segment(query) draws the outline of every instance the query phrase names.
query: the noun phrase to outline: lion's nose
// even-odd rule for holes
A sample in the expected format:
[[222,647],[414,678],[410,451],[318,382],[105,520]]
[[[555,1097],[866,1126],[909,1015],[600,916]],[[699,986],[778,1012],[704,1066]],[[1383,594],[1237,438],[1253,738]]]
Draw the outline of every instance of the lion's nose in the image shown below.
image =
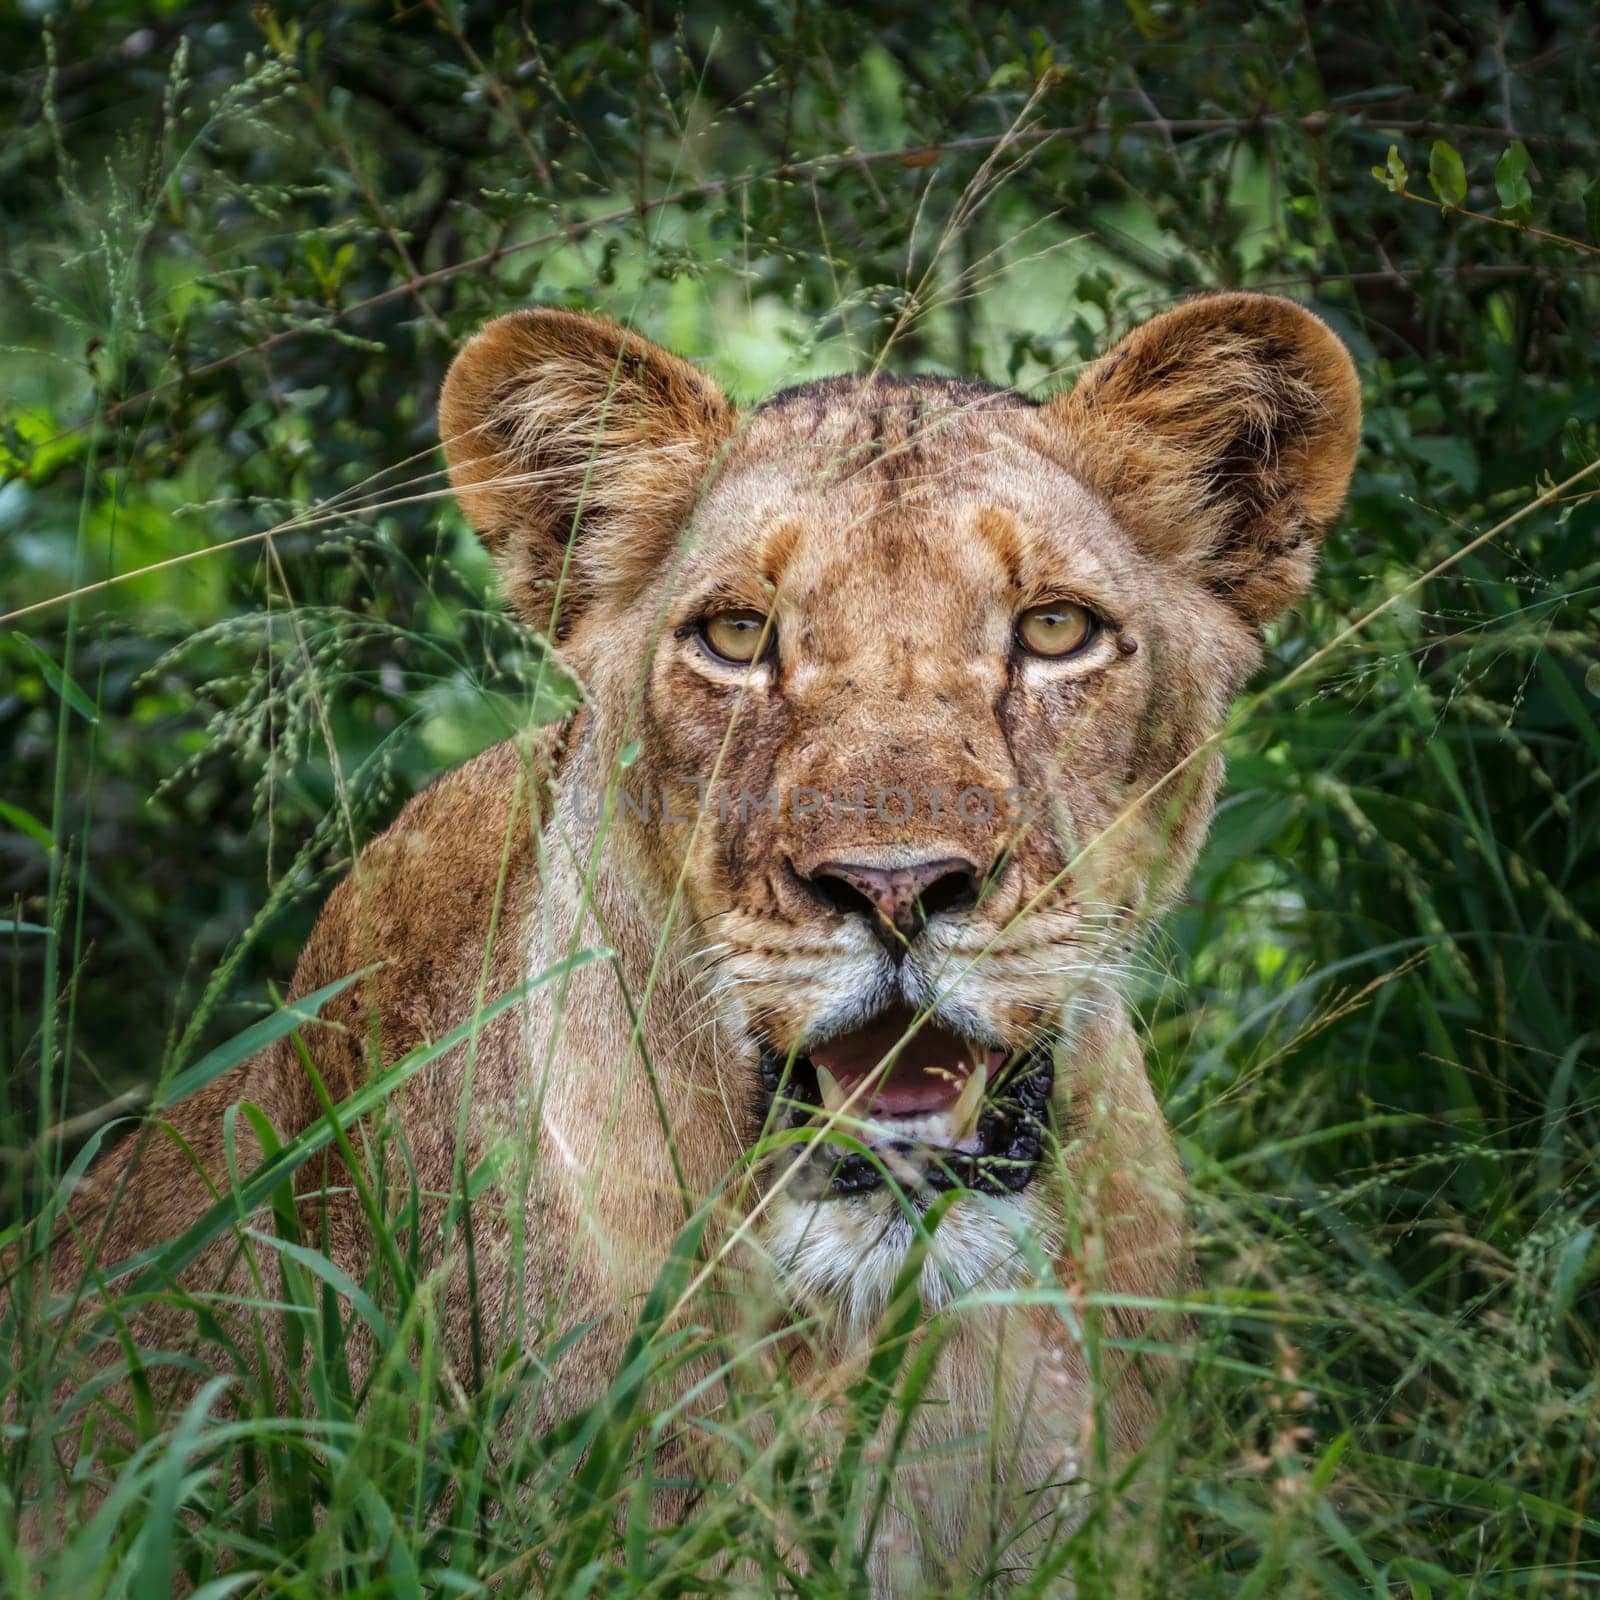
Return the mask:
[[885,945],[900,955],[909,941],[935,913],[968,910],[977,903],[983,874],[971,860],[949,857],[889,868],[862,863],[830,861],[819,864],[804,880],[818,897],[842,914],[866,916]]

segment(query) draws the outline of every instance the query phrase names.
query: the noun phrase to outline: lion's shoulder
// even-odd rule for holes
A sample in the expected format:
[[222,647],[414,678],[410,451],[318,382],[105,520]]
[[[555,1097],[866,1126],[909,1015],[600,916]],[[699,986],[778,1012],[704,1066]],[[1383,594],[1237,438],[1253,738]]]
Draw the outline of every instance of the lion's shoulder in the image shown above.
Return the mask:
[[515,971],[517,934],[537,885],[537,839],[550,812],[551,783],[564,749],[565,723],[496,744],[408,801],[389,828],[362,851],[351,874],[332,892],[296,970],[292,993],[303,996],[356,971],[366,974],[323,1009],[323,1019],[344,1026],[354,1046],[375,1015],[383,1026],[382,1055],[387,1060],[446,1030],[472,1009],[488,956],[492,999],[496,973]]

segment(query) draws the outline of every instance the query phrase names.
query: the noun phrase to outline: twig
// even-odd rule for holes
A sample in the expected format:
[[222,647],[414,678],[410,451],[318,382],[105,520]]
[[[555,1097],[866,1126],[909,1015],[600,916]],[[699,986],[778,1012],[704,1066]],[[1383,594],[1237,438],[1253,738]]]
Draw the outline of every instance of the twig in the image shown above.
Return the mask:
[[1547,241],[1557,243],[1590,255],[1600,256],[1600,246],[1592,245],[1572,237],[1545,230],[1511,218],[1494,216],[1457,205],[1445,203],[1421,194],[1403,186],[1395,191],[1399,196],[1433,208],[1445,214],[1459,215],[1506,228]]

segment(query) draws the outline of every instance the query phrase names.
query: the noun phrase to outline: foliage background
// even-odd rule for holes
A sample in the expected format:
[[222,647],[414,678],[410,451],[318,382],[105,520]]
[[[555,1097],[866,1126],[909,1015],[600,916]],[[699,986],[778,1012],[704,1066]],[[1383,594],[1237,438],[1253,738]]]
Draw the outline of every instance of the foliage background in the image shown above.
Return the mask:
[[33,3],[0,14],[9,122],[0,159],[0,716],[7,1212],[39,1196],[60,1120],[76,1135],[260,1015],[353,850],[438,772],[561,703],[533,691],[537,644],[503,612],[483,558],[441,488],[433,402],[454,348],[488,315],[532,301],[603,309],[702,363],[740,399],[874,360],[1049,390],[1134,322],[1204,287],[1269,286],[1314,304],[1357,355],[1368,402],[1364,453],[1314,595],[1274,631],[1260,698],[1230,744],[1231,788],[1190,898],[1140,977],[1152,1068],[1192,1170],[1213,1315],[1138,1552],[1150,1594],[1579,1594],[1596,1583],[1596,1063],[1599,479],[1579,480],[1464,556],[1467,542],[1598,459],[1600,20],[1588,4],[1096,4],[1046,8],[763,0],[668,9],[636,5]]

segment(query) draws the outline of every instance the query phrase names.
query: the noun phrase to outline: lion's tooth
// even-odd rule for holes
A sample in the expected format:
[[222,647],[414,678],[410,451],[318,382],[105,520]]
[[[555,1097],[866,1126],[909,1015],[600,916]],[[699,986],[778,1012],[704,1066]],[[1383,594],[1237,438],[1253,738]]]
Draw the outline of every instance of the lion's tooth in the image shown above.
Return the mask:
[[986,1063],[975,1066],[956,1103],[948,1114],[954,1129],[954,1141],[958,1142],[971,1132],[979,1119],[988,1076],[988,1067]]
[[831,1071],[819,1063],[815,1063],[815,1067],[823,1108],[831,1113],[839,1109],[846,1101],[847,1095]]

